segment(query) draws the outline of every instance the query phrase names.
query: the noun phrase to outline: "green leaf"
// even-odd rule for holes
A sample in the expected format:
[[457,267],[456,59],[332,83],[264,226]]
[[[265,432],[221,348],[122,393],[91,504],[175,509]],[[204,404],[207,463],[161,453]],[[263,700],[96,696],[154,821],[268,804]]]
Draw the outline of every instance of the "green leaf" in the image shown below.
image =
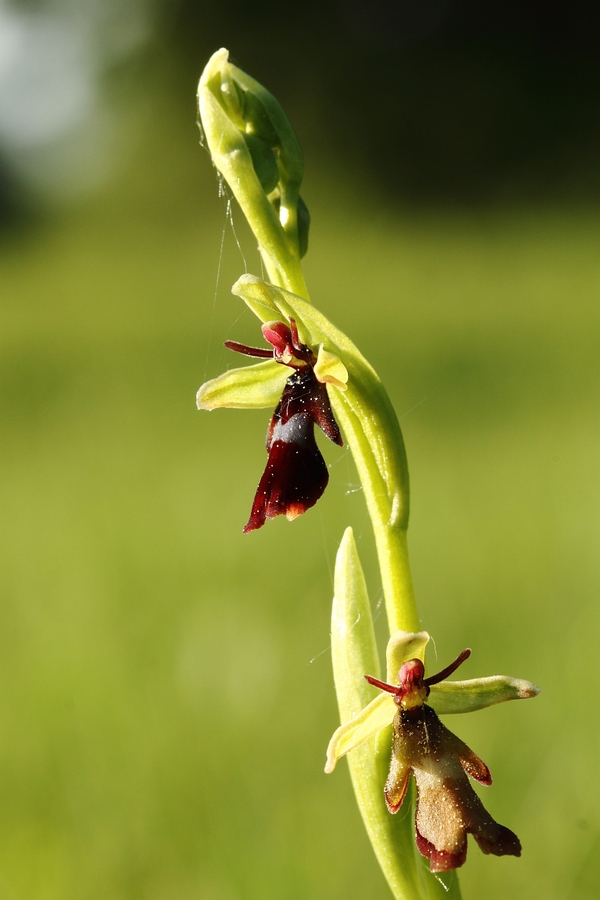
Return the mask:
[[[392,816],[386,808],[383,791],[388,766],[391,743],[391,730],[386,728],[383,740],[371,737],[351,752],[347,758],[357,802],[377,858],[394,897],[401,900],[459,900],[457,881],[454,875],[445,880],[451,885],[450,892],[426,870],[416,849],[414,838],[414,817],[408,797],[405,801],[407,809],[402,815]],[[373,697],[374,689],[363,679],[366,672],[379,677],[379,665],[369,601],[363,573],[351,529],[347,528],[337,555],[335,571],[335,592],[332,615],[332,656],[337,697],[342,724],[359,714]]]

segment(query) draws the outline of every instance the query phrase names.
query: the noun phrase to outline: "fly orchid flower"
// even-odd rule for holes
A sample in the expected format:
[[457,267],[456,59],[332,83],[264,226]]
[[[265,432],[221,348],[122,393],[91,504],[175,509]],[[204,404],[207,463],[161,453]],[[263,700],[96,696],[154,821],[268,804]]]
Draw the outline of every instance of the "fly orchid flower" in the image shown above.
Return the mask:
[[[253,365],[230,370],[202,385],[197,394],[197,408],[204,410],[223,408],[261,408],[277,406],[286,392],[288,378],[303,375],[310,380],[313,400],[311,418],[329,436],[334,434],[334,420],[343,429],[345,438],[354,455],[372,516],[377,524],[377,539],[381,556],[386,553],[393,535],[405,532],[408,518],[406,455],[398,422],[388,396],[376,373],[354,344],[317,309],[301,297],[247,273],[232,287],[232,293],[240,297],[268,328],[263,332],[268,341],[274,338],[273,350],[248,348],[233,342],[228,343],[229,348],[256,356],[260,361]],[[313,505],[322,493],[313,487],[306,497],[314,496],[312,503],[300,498],[301,512]],[[287,512],[285,508],[269,513],[268,499],[265,503],[265,518]],[[297,328],[296,347],[291,332],[291,319]],[[261,527],[252,514],[247,526]],[[393,573],[384,573],[384,583],[394,579]],[[276,334],[271,327],[274,321],[282,331]],[[289,376],[289,367],[295,368],[294,374]],[[297,515],[297,505],[289,509]],[[333,411],[326,414],[324,404]],[[305,404],[304,414],[311,404]]]
[[268,428],[266,442],[268,462],[256,492],[249,520],[243,530],[248,533],[263,526],[266,520],[284,514],[288,520],[292,520],[314,505],[323,494],[329,479],[327,467],[315,440],[314,425],[318,425],[326,436],[335,444],[342,446],[343,442],[339,428],[332,411],[325,382],[319,379],[318,359],[308,345],[300,342],[295,319],[290,317],[289,325],[276,321],[267,322],[261,328],[263,336],[272,345],[273,350],[252,347],[232,341],[226,341],[225,346],[234,351],[252,357],[270,359],[294,370],[287,378],[283,391]]
[[418,851],[430,861],[430,870],[435,873],[459,868],[466,860],[468,834],[472,834],[484,854],[520,856],[521,846],[516,835],[491,817],[472,788],[467,775],[486,785],[493,783],[488,767],[472,750],[442,724],[437,714],[473,711],[505,700],[532,697],[540,691],[530,682],[499,676],[456,682],[445,681],[471,654],[471,650],[464,650],[453,663],[435,675],[426,678],[422,656],[429,637],[425,631],[417,634],[399,632],[392,636],[388,645],[388,674],[396,665],[398,684],[390,684],[367,674],[365,680],[383,692],[355,717],[337,729],[329,745],[326,772],[331,772],[339,758],[393,722],[393,738],[391,762],[384,793],[387,810],[396,814],[404,802],[411,772],[415,780],[417,791],[415,834]]

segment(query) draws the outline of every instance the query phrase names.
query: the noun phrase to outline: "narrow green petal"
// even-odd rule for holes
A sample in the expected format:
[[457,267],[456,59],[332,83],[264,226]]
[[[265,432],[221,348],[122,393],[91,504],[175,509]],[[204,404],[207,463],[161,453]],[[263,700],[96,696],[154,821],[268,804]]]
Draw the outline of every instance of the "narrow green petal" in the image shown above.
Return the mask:
[[445,681],[431,687],[431,692],[427,701],[437,713],[442,715],[447,714],[473,712],[492,705],[515,699],[524,699],[534,697],[541,692],[539,688],[529,681],[503,676],[493,676],[483,678],[461,681]]
[[399,671],[403,663],[411,659],[417,658],[424,662],[425,648],[430,639],[429,634],[424,631],[416,633],[399,630],[390,637],[386,650],[387,672],[387,682],[393,684],[398,684]]
[[210,410],[223,407],[244,409],[274,407],[280,399],[289,371],[283,366],[273,360],[268,361],[249,366],[230,370],[202,385],[197,394],[197,405],[199,409]]
[[317,361],[314,367],[315,376],[320,382],[332,384],[337,387],[342,391],[347,391],[348,371],[338,356],[326,350],[322,343],[319,347]]
[[324,771],[329,774],[333,771],[338,760],[347,753],[355,748],[384,728],[391,725],[398,708],[394,702],[392,695],[382,692],[357,715],[349,721],[339,727],[331,738],[327,751],[327,762]]

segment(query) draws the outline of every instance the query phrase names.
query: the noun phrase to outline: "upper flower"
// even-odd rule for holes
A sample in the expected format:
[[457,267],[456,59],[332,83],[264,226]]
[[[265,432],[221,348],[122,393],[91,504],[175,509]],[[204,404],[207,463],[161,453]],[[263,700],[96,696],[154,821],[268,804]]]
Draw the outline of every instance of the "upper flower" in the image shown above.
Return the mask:
[[[268,327],[273,322],[289,331],[289,335],[268,329],[264,336],[276,339],[272,350],[262,349],[256,352],[259,362],[254,365],[230,370],[202,385],[196,397],[199,409],[274,407],[280,402],[289,374],[289,364],[312,368],[316,381],[326,389],[328,400],[355,459],[371,514],[383,529],[406,528],[408,520],[408,480],[406,458],[398,421],[388,396],[376,373],[354,344],[317,309],[301,297],[247,273],[231,288]],[[296,322],[298,347],[294,348],[291,330],[291,319]],[[305,356],[298,350],[300,346],[307,348]],[[229,344],[234,350],[245,345]]]
[[406,658],[407,653],[422,652],[429,636],[424,632],[417,634],[399,632],[391,638],[388,647],[388,670],[400,661],[397,686],[366,675],[367,681],[384,692],[355,717],[337,730],[329,745],[326,772],[331,772],[340,756],[357,746],[377,731],[393,722],[392,758],[384,793],[388,810],[395,814],[403,803],[411,772],[416,780],[417,802],[415,825],[417,846],[422,855],[429,859],[432,872],[447,871],[461,866],[466,860],[468,834],[472,834],[483,852],[498,855],[521,855],[521,845],[516,835],[491,817],[472,788],[467,775],[488,786],[492,781],[488,767],[476,754],[442,724],[434,708],[443,713],[469,711],[506,700],[535,696],[540,691],[529,682],[499,676],[463,682],[444,681],[470,656],[470,650],[465,651],[449,666],[436,675],[425,678],[424,662],[418,657]]
[[255,496],[249,521],[244,528],[244,533],[260,528],[267,520],[283,513],[290,521],[314,505],[321,496],[328,482],[327,467],[316,443],[314,429],[316,423],[331,441],[341,446],[343,441],[328,398],[326,386],[327,372],[322,360],[323,347],[320,360],[307,345],[300,342],[294,318],[290,318],[290,325],[273,320],[262,325],[263,336],[273,346],[272,350],[251,347],[232,341],[224,342],[228,348],[244,355],[261,358],[271,358],[277,363],[295,370],[287,377],[282,395],[273,415],[267,432],[266,445],[268,461]]

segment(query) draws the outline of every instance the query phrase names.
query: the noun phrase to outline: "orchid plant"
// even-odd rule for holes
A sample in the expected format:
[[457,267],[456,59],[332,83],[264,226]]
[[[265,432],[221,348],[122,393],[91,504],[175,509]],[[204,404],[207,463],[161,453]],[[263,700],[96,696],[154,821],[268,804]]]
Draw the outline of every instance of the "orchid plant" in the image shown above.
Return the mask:
[[[521,846],[516,834],[494,821],[471,786],[469,777],[489,786],[492,780],[486,764],[441,722],[438,716],[475,711],[503,701],[536,696],[538,689],[531,682],[502,676],[456,681],[447,679],[470,654],[468,649],[440,673],[425,678],[424,657],[429,635],[421,630],[411,577],[407,546],[409,487],[406,454],[398,420],[379,377],[354,344],[311,304],[299,262],[308,248],[309,214],[299,194],[303,175],[303,153],[288,118],[275,98],[261,85],[231,63],[224,48],[213,55],[200,78],[198,97],[201,132],[212,161],[238,202],[256,238],[268,281],[245,273],[232,288],[262,322],[262,336],[271,347],[252,347],[226,340],[229,350],[261,360],[253,365],[231,369],[200,387],[197,397],[198,408],[275,408],[266,434],[267,461],[244,532],[255,531],[276,515],[284,515],[291,520],[313,507],[328,484],[328,471],[315,439],[315,424],[336,444],[348,443],[358,470],[374,532],[390,635],[387,651],[387,682],[382,682],[367,588],[351,528],[346,529],[336,559],[332,621],[332,660],[341,724],[329,743],[325,772],[332,772],[338,760],[347,753],[352,782],[366,829],[393,896],[399,900],[459,899],[460,895],[456,871],[466,860],[468,834],[472,834],[483,853],[520,856]],[[412,815],[394,816],[404,804],[415,810]]]

